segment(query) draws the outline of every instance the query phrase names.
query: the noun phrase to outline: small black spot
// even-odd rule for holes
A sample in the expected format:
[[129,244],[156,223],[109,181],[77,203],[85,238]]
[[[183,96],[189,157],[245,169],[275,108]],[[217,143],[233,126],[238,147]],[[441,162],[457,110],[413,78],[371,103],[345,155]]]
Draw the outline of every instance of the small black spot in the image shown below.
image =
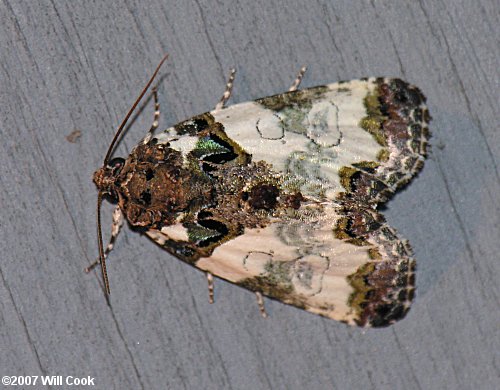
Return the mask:
[[373,167],[357,163],[353,163],[352,166],[365,172],[372,174],[376,173],[376,168],[378,167]]
[[408,97],[405,90],[397,90],[395,94],[394,95],[394,100],[399,103],[402,104],[403,104],[407,103],[408,99]]
[[207,137],[214,142],[222,146],[226,150],[229,152],[220,153],[216,153],[207,155],[202,158],[200,166],[203,172],[207,173],[210,176],[214,176],[210,173],[217,170],[219,165],[224,164],[237,158],[238,154],[234,152],[233,146],[216,135],[215,134],[211,134]]
[[391,312],[392,306],[388,304],[381,304],[383,305],[379,305],[376,309],[376,311],[379,316],[384,318]]
[[346,225],[344,231],[348,236],[353,238],[357,238],[358,235],[354,232],[354,221],[350,218],[349,218],[346,223]]
[[420,122],[422,122],[423,118],[423,113],[421,109],[420,108],[416,108],[414,111],[414,117],[415,121]]
[[[391,305],[387,304],[388,305],[383,305],[379,306],[376,310],[377,315],[379,316],[380,326],[388,325],[391,321],[399,319],[403,317],[405,313],[404,307],[399,304],[395,304]],[[377,326],[376,325],[372,323],[373,326]]]
[[146,170],[145,177],[146,175],[146,180],[149,181],[155,177],[153,169],[149,168]]
[[407,275],[403,274],[399,274],[397,278],[396,279],[395,284],[398,288],[399,287],[403,288],[407,286],[408,280]]
[[255,186],[250,190],[248,202],[251,207],[255,209],[260,209],[271,210],[275,208],[277,203],[277,198],[280,194],[279,189],[275,186],[271,184],[261,184],[256,186]]
[[396,103],[404,105],[418,106],[424,99],[420,92],[417,88],[411,86],[402,80],[397,79],[393,81],[391,87],[394,91],[394,99]]
[[151,227],[152,226],[135,226],[131,225],[130,228],[134,231],[143,234],[147,232]]
[[352,192],[356,192],[359,182],[362,176],[362,173],[359,171],[357,171],[351,175],[350,179],[350,183],[351,190]]
[[213,175],[209,174],[217,169],[216,166],[202,161],[201,166],[202,171],[208,174],[212,177],[212,176]]
[[113,204],[117,204],[118,202],[118,197],[114,191],[112,195],[112,193],[104,193],[104,198],[108,201]]
[[198,220],[202,220],[204,219],[211,218],[213,215],[213,213],[209,211],[205,210],[201,211],[200,211],[197,216]]
[[229,230],[225,224],[219,221],[211,219],[204,219],[202,220],[198,220],[198,224],[204,227],[218,232],[220,234],[215,236],[206,238],[198,243],[198,246],[203,247],[211,246],[210,245],[219,241],[228,234]]
[[228,229],[225,224],[219,221],[212,219],[205,219],[203,220],[199,220],[198,223],[202,226],[209,229],[214,230],[222,234],[226,234],[228,233]]
[[209,127],[208,121],[204,118],[205,114],[201,114],[203,115],[188,120],[175,125],[175,130],[178,135],[183,135],[187,134],[191,135],[195,135]]
[[182,258],[187,259],[192,258],[195,254],[196,253],[193,248],[183,245],[176,248],[175,249],[175,253]]
[[290,207],[296,210],[300,208],[301,206],[301,202],[302,202],[306,200],[299,191],[297,193],[290,195],[285,198],[285,204],[289,207]]
[[229,161],[233,160],[239,156],[234,152],[234,148],[227,142],[226,142],[216,135],[211,133],[209,136],[210,139],[220,145],[229,152],[208,155],[203,158],[203,162],[204,161],[217,164],[223,164]]
[[143,204],[147,206],[148,206],[151,204],[151,200],[152,198],[151,194],[149,190],[147,190],[142,192],[140,198]]
[[407,290],[404,289],[400,291],[398,295],[398,300],[401,302],[405,302],[407,299]]
[[383,116],[388,116],[389,114],[389,108],[390,108],[389,104],[388,104],[384,102],[380,102],[379,109],[380,111]]
[[199,132],[207,128],[208,127],[208,123],[205,119],[201,118],[193,120],[194,125],[197,131]]
[[379,221],[374,220],[370,219],[365,219],[365,224],[367,232],[375,232],[379,230],[382,225]]

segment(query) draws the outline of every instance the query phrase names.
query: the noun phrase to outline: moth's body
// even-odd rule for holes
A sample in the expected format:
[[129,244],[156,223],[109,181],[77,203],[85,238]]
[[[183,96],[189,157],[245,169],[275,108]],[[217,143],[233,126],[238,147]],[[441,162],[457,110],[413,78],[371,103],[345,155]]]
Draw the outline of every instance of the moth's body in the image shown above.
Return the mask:
[[424,103],[425,99],[418,89],[399,80],[370,78],[295,91],[215,110],[192,118],[155,135],[149,133],[124,162],[102,168],[93,176],[98,188],[116,198],[125,218],[173,255],[202,270],[256,292],[315,313],[351,324],[363,326],[384,326],[402,318],[410,306],[414,289],[414,264],[408,244],[401,240],[376,209],[378,204],[385,201],[421,168],[425,153],[429,117]]

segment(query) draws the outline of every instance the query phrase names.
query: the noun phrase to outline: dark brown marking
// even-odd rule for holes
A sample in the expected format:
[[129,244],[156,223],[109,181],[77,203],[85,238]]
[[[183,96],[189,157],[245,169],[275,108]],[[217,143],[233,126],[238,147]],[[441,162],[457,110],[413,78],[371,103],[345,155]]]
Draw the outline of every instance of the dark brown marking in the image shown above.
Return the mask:
[[301,203],[307,200],[300,192],[297,192],[290,195],[287,195],[283,196],[283,204],[287,207],[297,210],[301,207]]
[[277,199],[280,193],[277,187],[271,184],[267,184],[259,184],[250,189],[248,196],[248,203],[252,208],[257,209],[271,210],[275,208],[278,202]]
[[[401,273],[398,269],[396,262],[375,262],[368,263],[359,268],[357,272],[349,276],[348,279],[355,292],[351,295],[349,303],[358,313],[359,319],[355,321],[361,326],[365,326],[370,325],[374,327],[381,327],[389,325],[405,316],[408,310],[407,304],[413,299],[412,275]],[[403,260],[403,262],[413,262],[413,260]]]

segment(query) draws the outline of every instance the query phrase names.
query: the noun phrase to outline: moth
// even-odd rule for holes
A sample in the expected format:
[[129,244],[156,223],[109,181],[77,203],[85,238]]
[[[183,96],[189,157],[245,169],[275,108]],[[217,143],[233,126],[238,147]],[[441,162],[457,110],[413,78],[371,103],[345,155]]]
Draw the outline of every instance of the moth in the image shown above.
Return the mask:
[[[171,254],[207,274],[210,299],[213,303],[213,275],[256,293],[261,311],[265,316],[262,295],[311,312],[349,324],[364,327],[387,326],[404,317],[414,297],[415,265],[410,246],[386,221],[378,208],[422,168],[426,153],[430,117],[425,103],[426,99],[417,87],[395,78],[365,78],[299,90],[305,67],[301,70],[288,92],[226,107],[233,86],[235,71],[231,72],[224,94],[214,110],[195,116],[157,133],[159,110],[156,88],[154,88],[155,113],[152,127],[127,158],[111,158],[114,146],[129,117],[150,86],[163,63],[164,58],[121,124],[107,152],[103,166],[95,172],[93,179],[98,189],[98,224],[99,256],[105,288],[110,293],[105,262],[125,218],[131,227],[143,233]],[[113,216],[112,234],[109,245],[103,250],[99,210],[104,195],[118,203]]]

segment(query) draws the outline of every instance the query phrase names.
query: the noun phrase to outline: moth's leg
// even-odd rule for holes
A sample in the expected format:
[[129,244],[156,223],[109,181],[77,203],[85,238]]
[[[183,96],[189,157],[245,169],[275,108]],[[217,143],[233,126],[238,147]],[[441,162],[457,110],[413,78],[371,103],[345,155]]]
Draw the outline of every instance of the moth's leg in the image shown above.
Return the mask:
[[208,283],[209,301],[210,304],[214,303],[214,281],[213,276],[210,272],[206,272],[207,281]]
[[[117,237],[121,230],[124,221],[123,214],[119,206],[117,206],[113,212],[112,221],[112,230],[110,239],[108,244],[104,252],[104,258],[107,259],[108,255],[112,250]],[[88,273],[95,267],[100,264],[100,260],[98,257],[95,262],[90,265],[89,267],[85,268],[85,272]]]
[[297,76],[289,90],[287,91],[292,92],[296,91],[299,87],[303,77],[307,69],[306,66],[303,66],[298,73]]
[[157,86],[152,87],[152,91],[154,102],[155,109],[154,114],[154,119],[151,127],[149,131],[150,135],[151,134],[157,129],[159,125],[160,109],[160,105],[158,99]]
[[261,293],[259,292],[255,292],[256,297],[260,312],[263,318],[267,318],[268,316],[265,310],[263,297]]
[[230,71],[230,75],[227,83],[225,91],[222,97],[215,107],[215,110],[219,110],[224,108],[226,103],[229,99],[231,95],[233,87],[233,84],[235,77],[236,70],[233,67]]
[[154,131],[158,128],[159,124],[160,110],[160,105],[158,99],[157,86],[152,87],[152,91],[154,102],[154,106],[155,108],[153,122],[146,136],[143,141],[145,144],[149,142],[153,135]]

